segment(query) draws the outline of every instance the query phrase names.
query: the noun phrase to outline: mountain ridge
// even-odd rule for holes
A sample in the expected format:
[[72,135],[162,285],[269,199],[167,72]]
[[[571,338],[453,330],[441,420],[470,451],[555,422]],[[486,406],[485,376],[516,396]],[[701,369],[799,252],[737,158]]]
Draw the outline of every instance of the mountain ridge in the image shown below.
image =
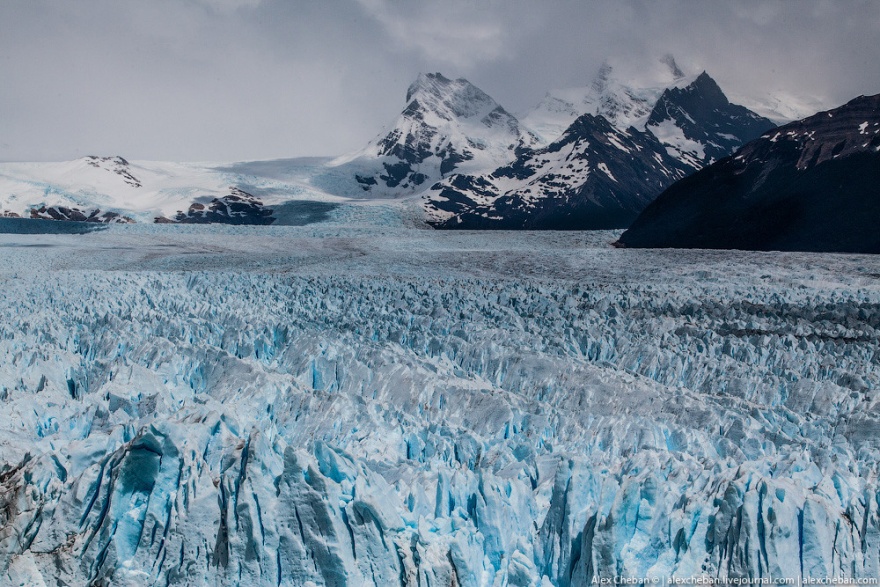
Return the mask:
[[619,239],[619,246],[638,247],[708,248],[880,253],[880,237],[875,230],[880,217],[880,103],[879,95],[861,96],[841,106],[769,131],[736,152],[671,187],[657,198]]
[[[561,229],[602,229],[627,227],[654,198],[673,183],[773,126],[771,121],[729,101],[713,79],[704,72],[684,87],[665,88],[647,115],[642,130],[631,124],[622,128],[621,121],[634,112],[615,103],[605,106],[610,115],[620,114],[615,120],[600,114],[584,114],[575,120],[560,139],[541,149],[519,151],[515,163],[472,179],[457,176],[438,182],[424,198],[424,206],[430,223],[437,228],[481,229],[494,228]],[[608,81],[611,69],[605,66],[597,78],[599,87]],[[644,103],[633,102],[640,109]]]

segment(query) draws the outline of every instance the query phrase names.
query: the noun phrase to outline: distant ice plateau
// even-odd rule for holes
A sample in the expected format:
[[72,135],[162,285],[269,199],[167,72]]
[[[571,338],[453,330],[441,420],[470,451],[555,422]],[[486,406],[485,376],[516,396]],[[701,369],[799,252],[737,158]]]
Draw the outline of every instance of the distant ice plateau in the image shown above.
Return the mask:
[[[451,233],[399,228],[398,208],[340,208],[307,227],[113,225],[88,234],[0,234],[0,582],[11,585],[584,586],[595,577],[877,577],[880,572],[880,493],[878,489],[880,257],[857,255],[612,249],[617,232]],[[371,214],[369,223],[352,224],[346,210]]]

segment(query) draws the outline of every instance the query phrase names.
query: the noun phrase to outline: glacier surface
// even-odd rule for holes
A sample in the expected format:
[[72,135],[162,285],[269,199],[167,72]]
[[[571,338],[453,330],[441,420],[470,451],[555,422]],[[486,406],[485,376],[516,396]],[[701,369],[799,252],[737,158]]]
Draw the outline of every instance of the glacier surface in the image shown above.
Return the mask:
[[382,225],[318,223],[303,227],[117,226],[89,234],[0,234],[0,580],[8,585],[581,586],[601,577],[876,577],[880,571],[880,494],[878,490],[880,259],[873,256],[612,249],[617,233],[441,233]]

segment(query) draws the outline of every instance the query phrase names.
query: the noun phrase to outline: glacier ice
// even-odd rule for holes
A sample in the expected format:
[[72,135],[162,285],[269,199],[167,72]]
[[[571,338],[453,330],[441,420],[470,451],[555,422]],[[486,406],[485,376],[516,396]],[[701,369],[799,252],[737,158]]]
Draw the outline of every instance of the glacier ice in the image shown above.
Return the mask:
[[877,483],[880,296],[878,259],[866,256],[614,250],[584,234],[447,234],[379,228],[362,231],[325,226],[299,229],[115,227],[89,235],[0,235],[6,265],[0,272],[0,577],[9,585],[368,585],[581,586],[598,577],[876,577],[880,571],[880,494]]

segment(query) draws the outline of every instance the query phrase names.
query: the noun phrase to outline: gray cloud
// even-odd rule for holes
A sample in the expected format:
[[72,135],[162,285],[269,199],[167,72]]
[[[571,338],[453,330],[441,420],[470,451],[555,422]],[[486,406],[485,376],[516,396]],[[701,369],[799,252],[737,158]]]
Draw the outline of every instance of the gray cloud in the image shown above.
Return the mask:
[[527,110],[550,88],[586,85],[606,56],[638,68],[669,52],[689,71],[708,70],[731,96],[754,97],[773,92],[831,107],[859,94],[880,92],[880,62],[875,56],[880,34],[880,12],[871,0],[785,2],[748,0],[725,2],[622,0],[457,0],[429,2],[394,0],[152,0],[146,3],[132,0],[7,0],[0,5],[0,160],[58,160],[90,154],[119,154],[136,159],[233,160],[341,153],[361,146],[401,109],[406,88],[420,71],[441,71],[450,76],[465,76],[514,112]]

